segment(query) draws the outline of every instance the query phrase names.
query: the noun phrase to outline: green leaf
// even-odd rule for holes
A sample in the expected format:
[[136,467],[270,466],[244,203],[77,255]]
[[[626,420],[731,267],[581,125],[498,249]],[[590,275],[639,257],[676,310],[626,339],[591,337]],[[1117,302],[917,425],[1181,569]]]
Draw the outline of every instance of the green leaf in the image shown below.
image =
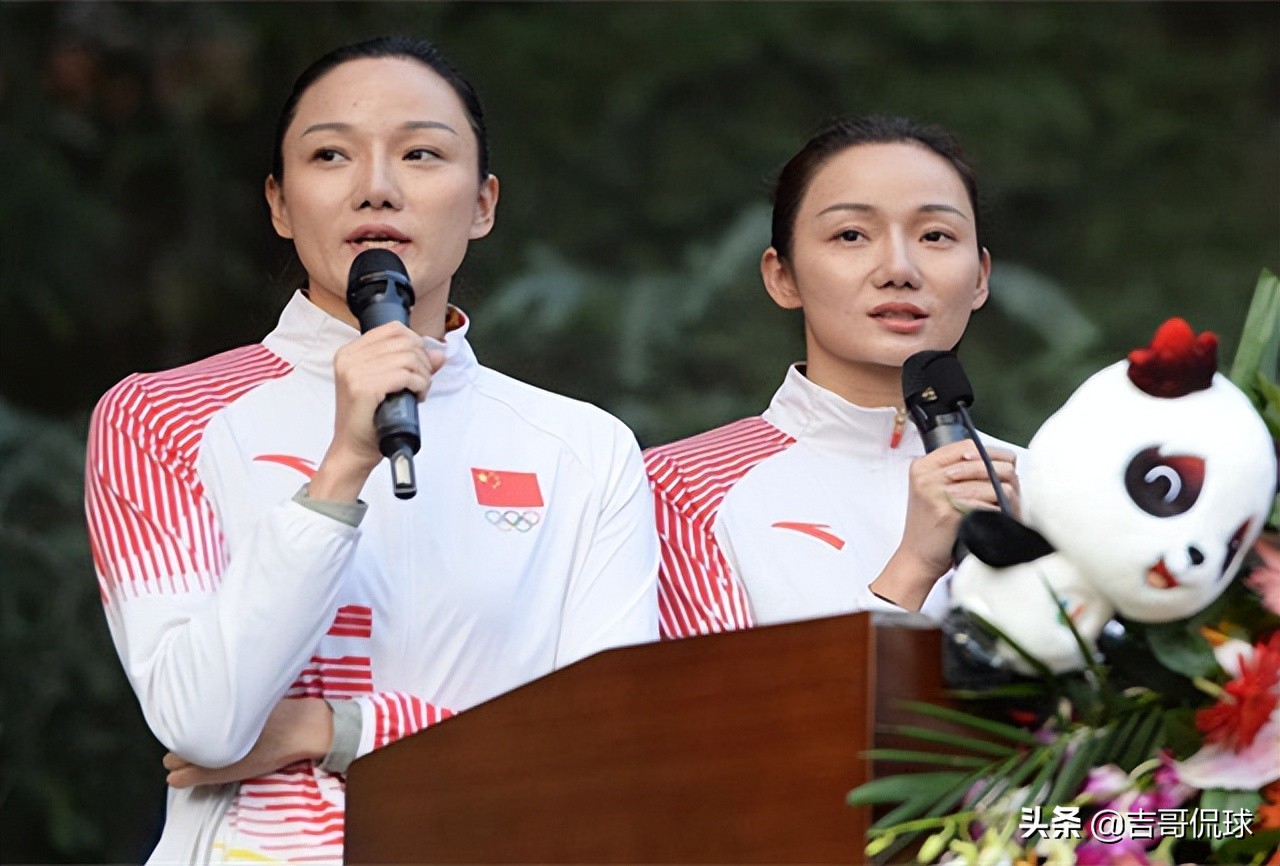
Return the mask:
[[1046,793],[1066,753],[1067,742],[1065,738],[1060,738],[1046,751],[1046,758],[1043,765],[1032,782],[1028,786],[1027,791],[1018,803],[1018,808],[1041,801],[1041,795]]
[[846,803],[851,806],[903,801],[923,790],[936,790],[940,793],[949,790],[962,782],[967,774],[959,772],[935,772],[902,774],[872,780],[850,791],[846,798]]
[[1203,736],[1194,723],[1195,710],[1191,708],[1178,708],[1165,711],[1163,718],[1164,730],[1163,737],[1164,743],[1172,752],[1175,759],[1184,760],[1199,750],[1203,744]]
[[1146,634],[1148,646],[1161,664],[1170,669],[1189,677],[1208,676],[1218,670],[1218,665],[1209,642],[1200,634],[1196,623],[1176,622],[1151,626],[1146,629]]
[[1155,744],[1162,733],[1162,710],[1157,709],[1141,714],[1141,720],[1135,727],[1132,737],[1118,763],[1123,770],[1130,771],[1139,764],[1154,756]]
[[863,756],[871,760],[932,764],[943,766],[964,767],[986,767],[991,763],[989,760],[975,756],[950,755],[932,752],[901,749],[872,749],[862,752]]
[[1222,817],[1218,825],[1223,829],[1208,835],[1211,847],[1216,850],[1221,848],[1234,837],[1225,836],[1227,821],[1225,813],[1246,812],[1252,814],[1263,801],[1258,790],[1209,789],[1202,792],[1199,805],[1201,809],[1217,809]]
[[985,790],[981,792],[979,799],[992,801],[997,800],[1020,786],[1050,759],[1053,746],[1041,745],[1038,749],[1028,752],[1025,758],[1015,767],[997,776],[992,776],[992,784]]
[[996,700],[1015,698],[1031,698],[1044,696],[1046,689],[1045,685],[1039,682],[1013,683],[979,690],[967,689],[950,689],[945,693],[952,699],[965,701]]
[[1275,380],[1277,371],[1277,360],[1280,355],[1280,280],[1267,269],[1263,269],[1256,284],[1229,377],[1233,383],[1259,404],[1262,399],[1256,387],[1259,375]]
[[884,727],[885,732],[899,734],[923,741],[940,743],[960,749],[965,749],[999,757],[1006,757],[1017,752],[1012,746],[999,744],[987,740],[970,737],[918,726],[902,725]]
[[1200,799],[1200,808],[1236,811],[1242,809],[1253,811],[1263,802],[1261,795],[1257,790],[1227,789],[1216,788],[1203,790]]
[[990,720],[973,714],[947,707],[914,701],[902,701],[898,705],[924,715],[955,723],[961,726],[973,728],[1018,744],[1038,747],[1044,744],[1032,734],[1019,727]]
[[1260,403],[1259,410],[1266,425],[1273,437],[1280,437],[1280,387],[1263,373],[1258,371],[1255,382],[1256,392],[1253,397]]
[[1045,805],[1050,806],[1062,803],[1074,796],[1083,783],[1089,771],[1094,765],[1094,759],[1100,749],[1100,737],[1091,735],[1084,738],[1073,754],[1068,757],[1047,796]]
[[905,800],[892,810],[873,823],[868,830],[888,830],[900,836],[904,843],[908,843],[916,835],[941,825],[942,821],[920,820],[936,798],[921,793]]

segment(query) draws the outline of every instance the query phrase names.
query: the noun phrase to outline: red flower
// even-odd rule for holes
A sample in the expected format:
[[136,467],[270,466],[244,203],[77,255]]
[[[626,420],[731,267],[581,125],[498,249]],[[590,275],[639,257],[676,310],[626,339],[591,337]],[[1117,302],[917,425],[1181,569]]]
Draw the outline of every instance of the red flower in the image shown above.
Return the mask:
[[1223,687],[1227,694],[1217,705],[1196,711],[1195,722],[1197,728],[1204,733],[1206,742],[1223,744],[1234,751],[1239,751],[1250,746],[1261,728],[1269,719],[1280,701],[1280,690],[1276,689],[1280,681],[1280,631],[1276,631],[1266,643],[1256,643],[1252,658],[1241,663],[1239,675]]

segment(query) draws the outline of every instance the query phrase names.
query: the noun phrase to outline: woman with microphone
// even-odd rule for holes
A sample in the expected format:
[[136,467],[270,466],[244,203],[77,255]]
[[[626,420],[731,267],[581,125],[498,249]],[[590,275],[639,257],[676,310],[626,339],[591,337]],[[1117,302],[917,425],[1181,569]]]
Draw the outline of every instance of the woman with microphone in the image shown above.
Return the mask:
[[[87,516],[101,595],[115,645],[151,730],[167,748],[170,790],[164,831],[150,862],[343,860],[344,768],[355,757],[602,649],[656,639],[656,548],[651,501],[637,444],[623,423],[592,406],[536,389],[480,365],[467,340],[468,317],[449,303],[450,286],[471,241],[487,236],[494,224],[500,184],[490,171],[483,114],[474,90],[429,43],[386,37],[341,48],[319,59],[298,78],[280,116],[266,195],[275,232],[292,242],[307,275],[265,340],[172,370],[130,376],[104,395],[93,415],[87,463]],[[405,318],[361,331],[346,299],[352,263],[366,250],[387,251],[413,295]],[[383,400],[406,390],[419,401],[421,448],[413,459],[416,496],[396,498],[373,419]]]
[[[991,258],[979,235],[975,174],[948,133],[904,119],[871,116],[836,120],[815,134],[781,171],[775,188],[771,243],[759,263],[765,288],[778,306],[802,311],[806,348],[805,363],[792,365],[766,412],[646,453],[661,543],[660,610],[664,637],[678,637],[871,609],[920,610],[940,618],[946,607],[945,583],[960,518],[969,509],[997,507],[997,494],[973,441],[965,439],[926,453],[920,432],[908,419],[903,397],[903,362],[920,351],[953,349],[972,315],[987,300]],[[1008,499],[1016,508],[1015,448],[988,439],[993,465]]]

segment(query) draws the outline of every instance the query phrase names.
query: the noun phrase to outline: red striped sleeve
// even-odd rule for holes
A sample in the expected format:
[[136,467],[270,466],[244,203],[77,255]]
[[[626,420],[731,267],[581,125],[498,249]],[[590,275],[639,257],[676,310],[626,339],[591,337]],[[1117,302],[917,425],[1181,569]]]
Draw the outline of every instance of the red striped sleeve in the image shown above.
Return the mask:
[[375,720],[373,748],[377,749],[454,715],[451,711],[404,692],[378,692],[365,698],[372,704]]
[[227,352],[175,370],[130,376],[108,392],[97,405],[90,426],[86,468],[86,512],[92,555],[104,603],[137,595],[212,590],[227,563],[222,534],[195,467],[206,425],[214,414],[261,383],[287,374],[292,365],[259,344]]
[[713,531],[717,512],[729,490],[755,465],[792,445],[795,440],[759,417],[744,419],[691,438],[648,450],[644,457],[654,495],[656,521],[660,543],[659,610],[662,637],[673,638],[746,628],[753,624],[747,594],[723,554]]

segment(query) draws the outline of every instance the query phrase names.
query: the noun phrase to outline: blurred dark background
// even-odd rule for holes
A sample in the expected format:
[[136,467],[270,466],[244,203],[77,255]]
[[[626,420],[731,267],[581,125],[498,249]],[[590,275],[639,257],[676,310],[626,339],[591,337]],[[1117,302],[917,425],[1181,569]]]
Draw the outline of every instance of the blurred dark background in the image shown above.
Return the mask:
[[995,260],[992,303],[975,319],[962,354],[980,396],[974,413],[989,432],[1022,442],[1086,375],[1147,341],[1157,324],[1174,313],[1221,335],[1227,365],[1260,269],[1280,267],[1280,3],[172,3],[6,3],[0,9],[0,569],[0,862],[133,862],[146,856],[163,800],[162,750],[149,736],[117,664],[101,615],[81,515],[84,430],[95,398],[127,373],[175,365],[264,335],[296,282],[288,248],[271,233],[261,195],[277,110],[295,74],[326,49],[367,36],[396,31],[433,38],[477,86],[486,105],[502,195],[496,232],[472,247],[455,299],[474,316],[473,341],[482,360],[517,377],[600,404],[624,418],[647,446],[760,410],[802,348],[799,319],[774,308],[758,283],[757,260],[768,239],[768,180],[824,117],[877,110],[939,122],[956,130],[980,172],[986,234]]

